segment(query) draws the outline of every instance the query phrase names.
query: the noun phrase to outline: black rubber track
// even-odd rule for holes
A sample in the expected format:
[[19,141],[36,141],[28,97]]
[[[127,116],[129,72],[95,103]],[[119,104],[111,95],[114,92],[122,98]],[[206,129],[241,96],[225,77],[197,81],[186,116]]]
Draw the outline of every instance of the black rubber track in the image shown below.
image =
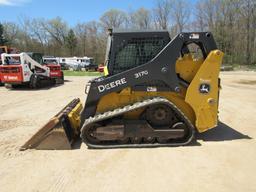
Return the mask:
[[[190,121],[180,109],[174,104],[168,100],[164,98],[160,97],[152,97],[154,98],[144,100],[125,106],[121,108],[118,108],[112,111],[108,111],[104,113],[96,115],[96,116],[86,119],[81,129],[81,137],[83,142],[90,148],[98,149],[115,148],[122,148],[155,147],[163,147],[178,146],[182,146],[187,145],[193,141],[195,133],[195,129],[193,125]],[[117,141],[116,144],[110,143],[112,144],[94,144],[90,143],[88,139],[86,137],[86,133],[87,129],[91,126],[87,126],[95,123],[99,123],[104,120],[113,118],[114,117],[119,116],[127,112],[143,107],[147,107],[155,104],[164,104],[170,106],[176,113],[186,125],[189,131],[186,138],[182,139],[182,141],[178,140],[177,142],[161,143],[147,143],[135,144],[131,143],[123,144],[119,144]]]

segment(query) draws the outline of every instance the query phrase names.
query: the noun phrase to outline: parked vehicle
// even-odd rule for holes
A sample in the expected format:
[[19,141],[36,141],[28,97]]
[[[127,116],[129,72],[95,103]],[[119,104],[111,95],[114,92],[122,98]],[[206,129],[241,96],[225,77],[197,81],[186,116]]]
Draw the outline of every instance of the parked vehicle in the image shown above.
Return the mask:
[[[4,83],[8,86],[14,87],[17,85],[21,85],[23,84],[28,85],[32,88],[39,88],[42,82],[47,81],[53,83],[57,83],[57,79],[63,80],[63,74],[60,70],[60,66],[54,66],[54,68],[49,65],[48,66],[43,64],[42,54],[38,53],[27,53],[23,52],[19,54],[9,54],[5,53],[1,54],[2,65],[0,67],[0,77],[3,83]],[[58,74],[62,73],[62,76]]]
[[[191,144],[198,134],[218,126],[218,115],[220,84],[219,73],[224,54],[217,47],[212,34],[208,32],[189,33],[180,33],[171,40],[168,31],[146,31],[124,32],[115,31],[110,33],[107,49],[105,70],[107,75],[93,79],[85,86],[86,98],[85,104],[83,108],[80,99],[74,99],[24,144],[21,149],[33,148],[42,149],[71,149],[79,134],[84,143],[90,148],[100,149],[107,148],[147,147],[180,146]],[[201,59],[196,59],[192,46],[196,47],[202,54]]]
[[100,64],[98,67],[98,72],[99,72],[103,73],[104,71],[104,64]]
[[54,79],[56,83],[64,83],[64,75],[62,69],[61,71],[61,66],[58,62],[58,60],[54,57],[50,56],[46,56],[44,57],[43,58],[43,65],[44,65],[50,68],[50,78]]
[[78,71],[83,69],[87,71],[92,70],[97,71],[98,67],[94,62],[94,59],[90,57],[86,57],[87,56],[83,57],[61,57],[57,58],[58,60],[60,65],[64,68],[64,67],[67,68],[67,67],[72,70]]

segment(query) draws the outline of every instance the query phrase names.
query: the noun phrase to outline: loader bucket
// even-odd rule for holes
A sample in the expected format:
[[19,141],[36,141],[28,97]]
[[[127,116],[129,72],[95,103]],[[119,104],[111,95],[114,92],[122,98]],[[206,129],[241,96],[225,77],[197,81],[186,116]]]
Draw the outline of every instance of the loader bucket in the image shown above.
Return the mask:
[[78,137],[80,133],[80,113],[82,109],[82,104],[78,98],[73,100],[67,105],[57,114],[52,118],[35,134],[20,148],[20,150],[33,149],[33,148],[41,150],[63,150],[72,149],[72,145]]

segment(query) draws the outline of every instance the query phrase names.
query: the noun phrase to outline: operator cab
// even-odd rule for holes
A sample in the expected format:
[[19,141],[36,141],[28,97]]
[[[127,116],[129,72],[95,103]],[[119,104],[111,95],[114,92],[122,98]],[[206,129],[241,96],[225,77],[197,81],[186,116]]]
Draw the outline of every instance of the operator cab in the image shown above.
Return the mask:
[[168,31],[145,31],[141,32],[137,31],[124,31],[126,32],[119,31],[115,31],[109,30],[109,35],[107,45],[105,62],[105,66],[107,66],[107,70],[109,75],[113,75],[130,69],[139,66],[148,62],[154,58],[170,41],[171,39],[169,35]]
[[26,54],[30,56],[33,60],[40,64],[43,64],[43,54],[39,53],[31,52],[26,52]]

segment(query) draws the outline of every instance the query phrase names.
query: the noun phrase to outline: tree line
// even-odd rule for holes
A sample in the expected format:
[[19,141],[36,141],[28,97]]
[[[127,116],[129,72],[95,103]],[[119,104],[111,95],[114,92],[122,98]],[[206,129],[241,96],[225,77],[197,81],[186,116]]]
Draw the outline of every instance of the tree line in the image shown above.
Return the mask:
[[24,16],[19,18],[18,22],[3,22],[0,26],[0,44],[4,44],[15,47],[22,51],[42,52],[46,55],[63,56],[87,56],[94,57],[97,63],[104,61],[107,32],[107,28],[122,29],[155,30],[168,30],[173,38],[177,33],[189,31],[209,31],[213,33],[219,49],[225,52],[224,63],[234,65],[251,65],[256,64],[256,0],[199,0],[195,5],[186,0],[155,0],[154,5],[152,9],[147,9],[143,7],[133,10],[124,11],[116,9],[111,9],[102,14],[98,21],[79,23],[72,27],[60,17],[47,20],[42,18],[29,18]]

